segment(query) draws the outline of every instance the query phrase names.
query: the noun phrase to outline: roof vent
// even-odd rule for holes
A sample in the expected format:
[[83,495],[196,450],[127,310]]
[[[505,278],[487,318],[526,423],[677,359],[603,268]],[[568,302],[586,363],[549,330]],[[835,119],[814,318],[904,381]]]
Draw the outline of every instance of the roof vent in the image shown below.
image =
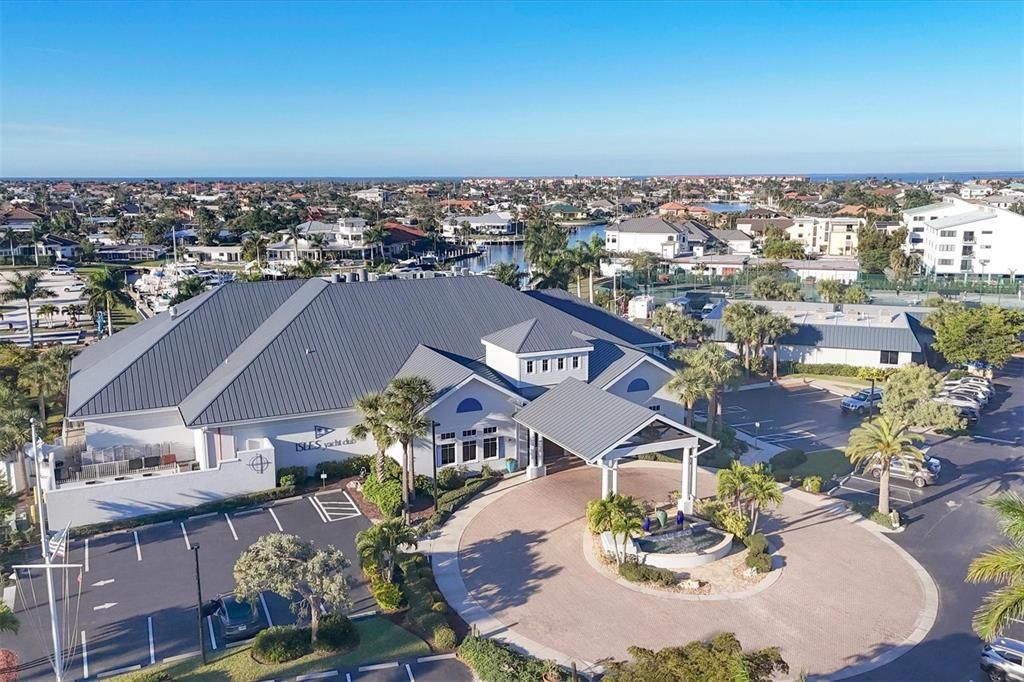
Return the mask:
[[307,347],[306,349],[305,347],[305,354],[308,355],[313,353],[315,351],[312,349]]
[[177,309],[175,305],[171,305],[168,309],[169,317],[172,319],[177,317]]

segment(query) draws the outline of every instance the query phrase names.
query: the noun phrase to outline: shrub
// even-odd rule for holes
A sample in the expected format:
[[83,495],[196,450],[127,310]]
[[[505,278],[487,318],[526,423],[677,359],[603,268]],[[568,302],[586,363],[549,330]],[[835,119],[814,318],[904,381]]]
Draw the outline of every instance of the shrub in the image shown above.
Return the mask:
[[746,537],[749,527],[749,520],[746,515],[720,500],[698,500],[694,511],[700,516],[707,520],[711,525],[734,535],[738,539],[742,540]]
[[417,494],[418,495],[433,497],[434,484],[433,479],[428,476],[421,474],[417,474],[415,477],[414,487]]
[[482,682],[537,682],[544,677],[547,667],[543,661],[517,652],[505,644],[477,637],[467,637],[458,647],[458,657],[470,667]]
[[295,478],[292,474],[288,474],[280,477],[278,485],[288,487],[294,487],[296,484]]
[[402,596],[400,588],[395,584],[382,581],[374,583],[371,587],[371,591],[379,606],[386,611],[393,611],[399,608]]
[[879,512],[875,506],[869,503],[861,502],[849,503],[849,508],[853,511],[870,520],[886,528],[892,529],[892,521],[888,516]]
[[[302,466],[294,466],[280,468],[277,473],[279,486],[294,485],[301,485],[305,483],[308,477],[308,473],[306,467]],[[285,481],[286,478],[290,478],[291,482],[290,484]]]
[[261,663],[284,663],[294,660],[311,653],[310,632],[309,628],[300,628],[293,626],[272,626],[258,633],[254,640],[251,651],[254,658]]
[[751,551],[746,558],[745,561],[746,566],[753,569],[762,574],[769,572],[771,569],[771,556],[764,552],[756,553]]
[[411,616],[414,624],[424,634],[432,633],[435,628],[445,625],[447,622],[446,618],[442,615],[429,610],[412,612]]
[[655,567],[640,563],[634,560],[627,560],[619,565],[618,569],[619,575],[631,582],[642,583],[653,583],[665,586],[673,586],[678,582],[672,572],[666,569]]
[[441,489],[447,491],[456,489],[462,485],[462,477],[459,471],[454,467],[447,467],[440,470],[437,475],[438,484]]
[[433,603],[430,607],[432,611],[436,613],[443,614],[447,612],[447,606],[445,602],[441,601],[438,601]]
[[[341,460],[327,461],[318,463],[315,472],[318,479],[322,473],[327,473],[328,480],[339,480],[358,475],[363,469],[369,474],[373,468],[373,457],[370,455],[358,455]],[[398,465],[388,458],[388,461],[392,461],[397,467]]]
[[358,635],[350,620],[345,615],[338,613],[332,613],[321,617],[319,625],[317,643],[318,647],[336,651],[347,648],[354,645]]
[[[132,678],[133,682],[171,682],[173,679],[170,673],[166,671],[142,671],[135,674]],[[0,673],[0,681],[7,682],[7,681]],[[0,672],[4,669],[0,667]],[[15,679],[11,678],[11,682]]]
[[778,453],[771,458],[770,463],[773,471],[784,470],[789,471],[807,462],[807,456],[802,449],[789,449]]
[[823,481],[821,476],[808,476],[803,481],[803,489],[808,492],[817,493],[821,492]]
[[945,377],[945,379],[951,381],[955,381],[960,379],[967,375],[966,371],[959,369],[954,369],[949,371]]
[[366,499],[373,503],[384,516],[391,517],[397,516],[402,508],[402,484],[400,478],[386,478],[382,482],[377,480],[376,476],[370,474],[363,485],[363,494]]
[[433,641],[436,648],[443,650],[452,650],[458,645],[457,637],[453,629],[446,625],[442,625],[434,629],[433,634]]
[[767,551],[768,543],[766,536],[761,533],[756,533],[745,538],[744,543],[752,554],[763,553]]

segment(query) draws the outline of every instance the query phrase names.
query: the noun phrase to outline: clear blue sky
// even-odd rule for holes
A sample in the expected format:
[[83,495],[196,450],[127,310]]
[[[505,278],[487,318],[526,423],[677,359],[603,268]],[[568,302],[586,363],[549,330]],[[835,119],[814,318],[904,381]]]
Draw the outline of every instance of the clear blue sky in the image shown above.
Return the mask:
[[1020,170],[1024,162],[1024,3],[573,3],[429,3],[327,4],[0,2],[0,176],[279,176],[627,174]]

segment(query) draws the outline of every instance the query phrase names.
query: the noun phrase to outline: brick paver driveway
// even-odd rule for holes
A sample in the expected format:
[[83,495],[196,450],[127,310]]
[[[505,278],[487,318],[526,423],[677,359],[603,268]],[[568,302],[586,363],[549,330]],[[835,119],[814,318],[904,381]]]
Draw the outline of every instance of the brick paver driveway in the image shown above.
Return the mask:
[[[509,629],[579,661],[593,663],[609,657],[625,658],[627,646],[661,647],[680,644],[725,630],[734,631],[747,647],[779,645],[794,674],[800,671],[837,678],[863,671],[907,648],[906,640],[920,639],[934,618],[931,583],[894,544],[834,511],[833,505],[814,505],[805,498],[787,494],[785,503],[765,520],[762,528],[774,538],[785,564],[781,578],[762,592],[727,601],[684,601],[645,594],[623,587],[588,564],[583,554],[585,503],[600,491],[598,470],[578,467],[515,488],[489,501],[482,500],[461,538],[458,567],[471,597]],[[620,492],[661,502],[679,485],[678,468],[652,467],[639,463],[620,471]],[[710,494],[713,482],[709,473],[701,471],[699,494]]]

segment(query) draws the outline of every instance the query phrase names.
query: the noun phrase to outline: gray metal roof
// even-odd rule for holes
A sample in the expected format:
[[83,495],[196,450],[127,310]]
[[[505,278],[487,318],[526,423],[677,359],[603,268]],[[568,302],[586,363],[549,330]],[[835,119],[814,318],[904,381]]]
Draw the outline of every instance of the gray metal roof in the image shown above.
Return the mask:
[[[642,347],[658,346],[671,344],[670,340],[652,331],[611,314],[606,310],[581,299],[566,290],[556,289],[526,291],[527,296],[531,297],[587,323],[594,327],[604,330],[607,334],[597,337],[621,341],[631,345]],[[578,330],[585,333],[584,329]]]
[[72,364],[68,416],[74,418],[178,406],[187,425],[200,426],[349,409],[357,398],[384,388],[420,345],[427,346],[451,358],[469,359],[465,364],[484,377],[488,369],[477,361],[484,353],[481,338],[533,318],[544,330],[555,329],[625,345],[666,343],[664,339],[586,303],[570,303],[559,294],[527,295],[486,277],[454,277],[429,279],[330,284],[321,280],[226,284],[179,307],[177,318],[163,312],[85,350]]
[[482,340],[514,353],[524,353],[556,351],[591,347],[589,342],[574,335],[572,328],[566,326],[560,321],[545,320],[541,321],[534,317],[483,337]]
[[665,234],[672,235],[680,233],[681,229],[676,225],[664,218],[652,216],[652,217],[633,218],[626,220],[615,226],[608,226],[610,230],[629,233],[650,234]]
[[542,434],[548,439],[572,453],[589,460],[601,456],[659,416],[647,408],[605,391],[594,385],[570,378],[555,386],[517,412],[514,417],[517,422]]
[[[588,363],[588,381],[601,388],[620,375],[645,357],[650,358],[659,364],[664,365],[664,363],[641,350],[636,348],[603,340],[594,339],[593,344],[593,349],[589,356]],[[670,371],[667,366],[666,371]]]
[[469,377],[476,376],[502,387],[511,392],[516,392],[506,379],[485,364],[419,344],[395,376],[399,377],[414,376],[424,377],[430,381],[436,392],[435,397],[439,397],[460,384]]
[[[779,342],[782,345],[789,345],[856,350],[882,350],[917,353],[924,352],[922,344],[909,324],[905,327],[877,327],[850,325],[804,323],[795,322],[796,332],[782,337]],[[733,341],[722,319],[705,319],[704,322],[713,328],[711,339],[720,342]]]

